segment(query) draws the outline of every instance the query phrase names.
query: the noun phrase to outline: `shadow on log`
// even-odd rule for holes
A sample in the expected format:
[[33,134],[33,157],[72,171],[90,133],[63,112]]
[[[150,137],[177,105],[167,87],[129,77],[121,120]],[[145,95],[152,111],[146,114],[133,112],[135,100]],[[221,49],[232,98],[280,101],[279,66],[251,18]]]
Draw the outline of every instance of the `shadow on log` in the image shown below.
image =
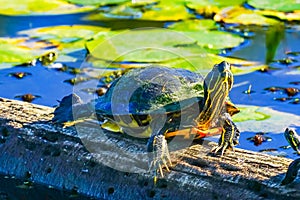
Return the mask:
[[[285,186],[279,185],[292,159],[277,157],[240,149],[236,149],[234,153],[228,150],[223,157],[217,157],[209,154],[212,147],[217,144],[204,140],[201,145],[196,143],[186,148],[179,148],[171,153],[173,165],[168,172],[164,171],[165,177],[158,180],[157,186],[153,186],[153,179],[147,172],[147,157],[144,151],[145,147],[145,142],[119,134],[109,134],[100,130],[98,126],[87,121],[73,127],[66,128],[51,123],[53,108],[46,107],[13,100],[0,98],[0,173],[25,179],[33,185],[40,184],[53,187],[62,190],[67,190],[98,199],[242,199],[293,199],[300,198],[300,187],[299,178],[292,184]],[[4,189],[0,187],[0,194]]]

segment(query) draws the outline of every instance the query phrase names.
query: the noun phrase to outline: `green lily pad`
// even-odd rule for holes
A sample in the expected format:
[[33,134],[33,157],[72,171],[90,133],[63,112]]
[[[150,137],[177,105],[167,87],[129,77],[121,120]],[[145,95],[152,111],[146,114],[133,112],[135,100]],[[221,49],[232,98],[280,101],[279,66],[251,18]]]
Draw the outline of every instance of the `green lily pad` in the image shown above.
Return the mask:
[[256,13],[258,13],[262,15],[275,17],[281,19],[281,20],[292,21],[300,21],[300,10],[298,10],[291,12],[283,12],[268,10],[257,10]]
[[62,14],[66,14],[82,12],[91,11],[89,10],[95,9],[95,7],[87,6],[79,6],[71,4],[68,3],[60,0],[54,0],[50,1],[46,0],[9,0],[11,1],[4,0],[0,0],[1,7],[0,8],[0,14],[7,15],[29,15]]
[[136,30],[119,32],[112,32],[102,35],[98,38],[92,41],[87,42],[87,47],[92,56],[101,59],[120,62],[120,61],[143,62],[161,62],[188,56],[205,54],[208,50],[212,50],[209,52],[218,52],[217,49],[232,47],[236,46],[243,42],[243,38],[229,33],[213,31],[205,32],[182,32],[172,31],[165,29],[140,29]]
[[136,19],[141,17],[142,13],[142,11],[138,8],[134,8],[127,5],[129,4],[121,4],[123,5],[119,5],[112,8],[111,9],[108,13],[103,13],[103,17],[106,18],[119,18],[126,19],[124,18],[131,19]]
[[58,49],[63,53],[67,53],[85,48],[85,44],[86,40],[92,39],[96,34],[99,34],[99,32],[106,32],[110,29],[101,27],[84,25],[78,25],[68,26],[64,25],[62,26],[55,26],[39,28],[22,31],[17,34],[27,35],[32,38],[37,38],[41,40],[44,40],[52,42],[52,43],[57,45]]
[[247,25],[257,25],[264,26],[273,25],[279,23],[279,21],[274,19],[265,17],[260,14],[256,13],[255,11],[246,9],[241,7],[234,7],[230,9],[224,9],[214,16],[214,20],[218,22],[221,21],[221,22],[238,24]]
[[214,20],[207,19],[197,20],[199,19],[196,19],[192,20],[188,20],[177,22],[169,26],[168,25],[168,29],[180,31],[201,31],[205,30],[216,29],[217,28],[216,23]]
[[[241,110],[241,112],[233,116],[233,120],[238,123],[237,124],[241,132],[245,131],[254,132],[269,132],[282,134],[286,128],[292,124],[296,126],[300,126],[300,116],[294,114],[282,112],[273,109],[269,107],[263,107],[244,105],[237,105]],[[231,100],[234,102],[234,99]]]
[[[185,44],[191,44],[195,42],[194,40],[181,33],[176,32],[165,29],[136,29],[136,30],[117,32],[119,31],[113,31],[107,34],[101,35],[98,39],[91,41],[87,42],[87,47],[89,51],[94,57],[106,60],[117,61],[122,61],[143,62],[154,61],[158,62],[164,60],[172,59],[180,56],[171,52],[176,51],[181,48],[176,48],[176,45]],[[154,51],[157,50],[157,52],[164,53],[164,55],[160,55]],[[135,52],[142,52],[140,54]]]
[[153,6],[149,9],[145,11],[140,19],[146,20],[165,21],[172,21],[185,20],[190,18],[193,17],[188,11],[185,7],[183,2],[179,1],[161,1],[161,2]]
[[237,46],[241,44],[244,40],[242,37],[230,33],[218,31],[205,31],[199,32],[191,31],[187,32],[182,32],[186,35],[191,38],[196,40],[198,45],[205,47],[209,49],[218,49],[216,50],[227,48],[232,48]]
[[185,6],[183,2],[179,1],[162,1],[158,3],[153,4],[148,4],[145,1],[143,5],[138,1],[135,3],[130,2],[118,5],[112,6],[104,9],[97,13],[93,13],[86,17],[85,16],[85,20],[106,20],[111,18],[130,19],[142,20],[159,21],[173,21],[184,20],[189,19],[195,17],[190,13],[189,13]]
[[220,0],[213,0],[215,1],[207,0],[188,0],[188,1],[187,5],[195,9],[202,7],[209,6],[216,6],[220,8],[232,6],[236,6],[241,5],[246,1],[244,0],[226,0],[228,1]]
[[37,57],[47,51],[44,48],[48,46],[45,42],[43,46],[41,42],[32,42],[28,41],[24,38],[0,38],[0,61],[2,68],[10,67],[10,66],[18,64],[26,63],[31,61]]
[[279,0],[249,0],[248,3],[250,5],[258,9],[269,10],[273,10],[285,12],[290,12],[296,10],[300,10],[300,4],[298,0],[283,0],[285,1]]
[[94,5],[101,6],[111,4],[109,5],[113,4],[117,4],[131,1],[129,0],[64,0],[66,1],[74,4],[85,5]]
[[[251,61],[248,61],[236,58],[224,57],[209,53],[206,53],[208,54],[204,54],[195,56],[189,56],[182,58],[177,59],[162,63],[162,65],[169,67],[178,68],[182,68],[187,69],[191,71],[194,71],[205,74],[208,73],[213,65],[219,63],[223,61],[226,61],[232,64],[231,69],[234,74],[237,75],[249,73],[261,68],[260,63],[255,62]],[[237,67],[234,65],[237,65],[241,67]]]
[[189,8],[194,10],[198,13],[205,16],[210,17],[217,13],[223,8],[242,5],[245,1],[246,0],[230,0],[226,1],[222,0],[213,0],[215,1],[207,0],[189,0],[186,5]]
[[[124,68],[122,69],[133,68],[146,67],[152,64],[160,65],[162,66],[174,68],[181,68],[200,73],[204,75],[210,71],[213,65],[221,62],[225,60],[226,61],[232,64],[231,70],[235,75],[239,74],[244,74],[256,71],[261,68],[260,63],[240,59],[236,58],[224,57],[209,53],[202,52],[201,54],[190,56],[181,57],[161,62],[150,62],[146,63],[144,62],[140,63],[136,62],[130,63],[116,63],[106,62],[102,59],[98,59],[91,57],[93,58],[88,59],[88,62],[93,64],[94,67],[101,68]],[[234,66],[238,65],[239,67]]]
[[233,120],[236,122],[240,122],[250,120],[257,120],[255,121],[265,120],[271,117],[271,116],[259,111],[259,107],[252,106],[250,107],[239,107],[240,111],[241,112],[233,116]]

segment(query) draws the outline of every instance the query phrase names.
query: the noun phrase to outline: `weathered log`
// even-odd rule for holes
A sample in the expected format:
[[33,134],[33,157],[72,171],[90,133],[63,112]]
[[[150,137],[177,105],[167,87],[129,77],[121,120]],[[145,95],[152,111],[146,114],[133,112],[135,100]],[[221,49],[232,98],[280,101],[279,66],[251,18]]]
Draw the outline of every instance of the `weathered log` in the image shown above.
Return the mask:
[[292,160],[287,158],[277,157],[236,148],[234,152],[228,150],[223,157],[213,155],[209,153],[214,143],[205,140],[202,144],[194,143],[188,147],[184,148],[177,146],[177,150],[171,152],[173,165],[168,172],[164,170],[165,177],[158,180],[157,184],[153,186],[153,178],[147,171],[147,157],[144,152],[145,146],[145,141],[136,139],[120,134],[111,134],[99,131],[99,126],[94,123],[84,122],[74,127],[64,128],[51,122],[53,108],[17,101],[0,98],[0,173],[27,179],[35,183],[49,185],[59,189],[76,190],[78,193],[101,199],[204,199],[275,199],[300,198],[300,189],[299,178],[294,182],[286,186],[280,186],[280,182],[284,177],[287,169]]

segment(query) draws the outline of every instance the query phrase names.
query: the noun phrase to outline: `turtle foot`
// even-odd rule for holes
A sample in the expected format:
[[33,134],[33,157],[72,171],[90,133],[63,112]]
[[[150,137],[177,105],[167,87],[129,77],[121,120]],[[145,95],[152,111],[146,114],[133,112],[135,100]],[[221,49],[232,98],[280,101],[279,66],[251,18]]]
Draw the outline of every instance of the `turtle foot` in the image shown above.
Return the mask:
[[226,149],[232,149],[233,152],[234,150],[234,146],[236,146],[239,142],[240,132],[237,128],[236,126],[231,120],[227,119],[224,124],[222,133],[218,143],[218,146],[213,148],[212,151],[216,155],[219,151],[222,157],[223,156]]
[[234,152],[234,144],[229,142],[224,142],[215,147],[211,150],[212,153],[217,154],[220,152],[220,155],[223,156],[225,152],[225,150],[229,148]]
[[169,163],[169,166],[172,166],[171,160],[167,144],[167,142],[164,136],[162,135],[157,135],[159,136],[154,136],[153,145],[153,151],[151,152],[149,152],[149,171],[153,173],[154,177],[154,184],[156,184],[158,175],[159,173],[161,177],[165,177],[164,176],[162,168],[165,167],[168,172],[170,171],[168,165]]

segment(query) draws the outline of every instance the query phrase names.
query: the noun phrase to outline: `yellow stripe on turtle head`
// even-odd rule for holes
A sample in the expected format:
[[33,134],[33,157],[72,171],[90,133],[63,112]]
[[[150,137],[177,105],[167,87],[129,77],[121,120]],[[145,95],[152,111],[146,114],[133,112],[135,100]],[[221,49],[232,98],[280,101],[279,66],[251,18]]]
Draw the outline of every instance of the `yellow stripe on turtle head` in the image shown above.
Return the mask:
[[204,129],[209,129],[211,124],[215,119],[219,118],[220,113],[225,109],[225,102],[228,96],[228,94],[232,87],[233,83],[233,76],[230,70],[230,64],[224,61],[214,66],[212,70],[208,73],[204,80],[204,104],[201,112],[196,120],[198,127]]

